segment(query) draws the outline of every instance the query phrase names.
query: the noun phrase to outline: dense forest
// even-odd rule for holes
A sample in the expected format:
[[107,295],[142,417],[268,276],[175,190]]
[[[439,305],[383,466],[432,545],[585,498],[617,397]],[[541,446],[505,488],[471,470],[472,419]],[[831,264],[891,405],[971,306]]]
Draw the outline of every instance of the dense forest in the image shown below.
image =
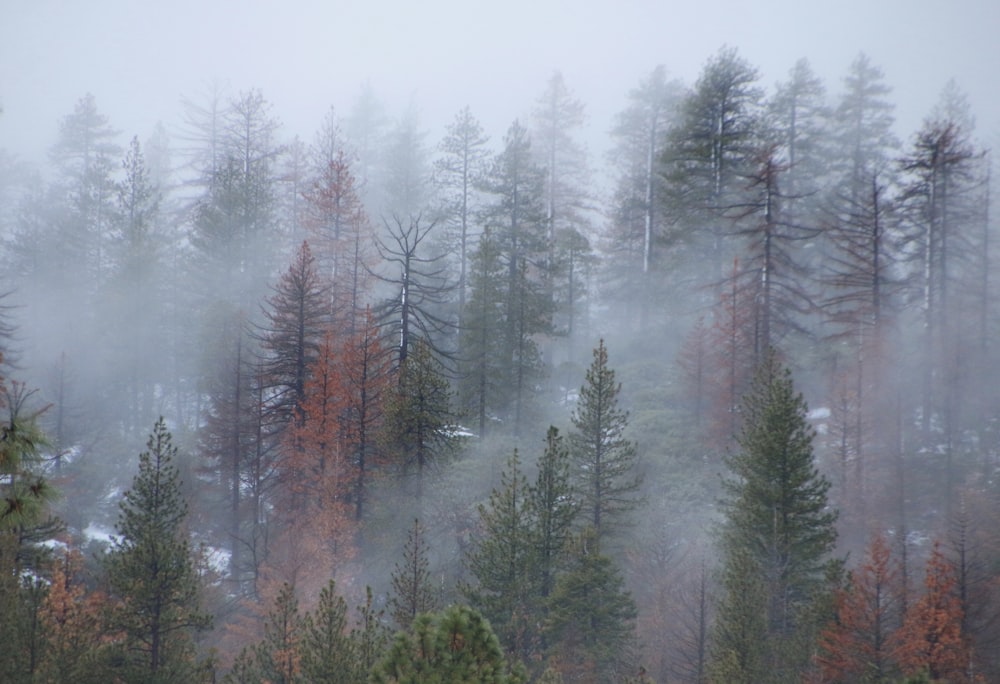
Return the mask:
[[90,93],[52,127],[52,143],[42,169],[0,150],[0,606],[0,680],[7,682],[977,682],[1000,681],[1000,345],[1000,299],[991,273],[997,212],[990,207],[990,157],[963,92],[951,81],[917,131],[896,130],[891,84],[864,53],[828,85],[801,59],[774,88],[735,48],[722,47],[688,84],[658,66],[627,85],[602,158],[592,157],[582,131],[588,108],[558,71],[539,81],[538,96],[505,131],[489,133],[467,107],[443,130],[424,129],[416,106],[390,113],[371,85],[330,111],[314,132],[286,131],[264,92],[213,87],[183,99],[184,117],[138,135],[120,132]]

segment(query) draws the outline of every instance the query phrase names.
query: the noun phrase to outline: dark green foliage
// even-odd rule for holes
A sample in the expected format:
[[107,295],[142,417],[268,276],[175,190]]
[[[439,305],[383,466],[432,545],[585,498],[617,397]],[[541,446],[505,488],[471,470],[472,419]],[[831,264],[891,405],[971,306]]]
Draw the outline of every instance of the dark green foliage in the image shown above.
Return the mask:
[[387,655],[374,672],[371,681],[380,684],[470,684],[512,684],[525,681],[520,667],[511,667],[505,659],[498,640],[489,623],[480,613],[464,605],[455,605],[435,614],[423,614],[414,622],[411,633],[400,632]]
[[615,371],[608,366],[607,350],[602,339],[594,351],[594,359],[586,374],[585,384],[581,387],[579,400],[572,417],[574,431],[570,437],[570,454],[574,465],[573,472],[585,525],[593,526],[599,543],[628,523],[627,515],[640,504],[636,445],[624,437],[629,417],[628,413],[617,406],[621,385],[615,381]]
[[306,682],[322,682],[326,684],[349,684],[366,680],[366,673],[359,671],[356,643],[347,629],[347,605],[343,598],[336,594],[335,584],[332,580],[321,591],[317,607],[303,618],[301,626],[302,632],[300,642],[302,676]]
[[375,608],[373,601],[373,594],[371,588],[366,586],[366,600],[364,604],[358,607],[357,626],[351,633],[352,641],[355,645],[358,670],[362,673],[371,673],[376,665],[382,658],[388,649],[391,636],[389,629],[384,620],[384,610]]
[[407,473],[413,473],[416,480],[416,493],[418,500],[422,495],[424,479],[428,469],[453,452],[455,440],[450,388],[431,352],[430,346],[422,340],[416,339],[411,342],[411,351],[399,368],[398,385],[388,398],[385,410],[382,438],[383,447]]
[[494,627],[508,652],[524,656],[537,648],[537,632],[534,619],[538,606],[534,569],[535,557],[533,514],[527,480],[521,469],[519,454],[514,450],[501,477],[500,488],[492,491],[487,505],[479,505],[480,536],[466,560],[467,567],[476,581],[475,586],[463,588],[471,605],[479,609]]
[[388,605],[394,620],[400,628],[406,630],[418,614],[435,610],[437,606],[437,593],[432,583],[427,552],[426,533],[419,520],[415,519],[404,548],[402,562],[397,562],[391,578],[393,593],[389,600]]
[[533,548],[536,558],[534,565],[537,578],[537,590],[541,598],[547,598],[553,589],[557,572],[571,535],[572,526],[579,510],[570,481],[569,455],[557,428],[550,426],[546,436],[546,447],[538,462],[538,473],[535,484],[528,490],[533,518]]
[[814,432],[807,419],[804,399],[794,391],[790,372],[779,364],[771,352],[758,369],[752,390],[743,403],[744,426],[738,439],[739,451],[726,460],[733,477],[723,481],[725,521],[721,533],[723,593],[716,622],[713,669],[725,681],[759,681],[760,672],[767,672],[772,681],[798,681],[812,651],[810,644],[818,628],[817,606],[824,604],[831,577],[839,563],[829,558],[837,536],[834,526],[837,516],[827,505],[828,481],[816,470],[812,448]]
[[211,618],[199,610],[199,585],[184,524],[188,508],[182,496],[178,470],[173,463],[178,453],[162,418],[155,425],[144,452],[139,455],[139,471],[130,490],[125,493],[116,527],[118,535],[104,560],[108,584],[116,604],[110,616],[109,632],[122,634],[121,641],[115,644],[111,668],[125,678],[150,682],[189,682],[194,680],[197,667],[193,650],[193,633],[210,627]]
[[564,662],[586,667],[588,671],[597,675],[595,681],[608,682],[624,675],[628,670],[630,648],[633,642],[637,608],[629,592],[625,588],[623,579],[611,558],[600,554],[593,530],[586,530],[577,542],[571,565],[557,581],[553,592],[547,602],[549,609],[545,632],[549,640],[549,650]]

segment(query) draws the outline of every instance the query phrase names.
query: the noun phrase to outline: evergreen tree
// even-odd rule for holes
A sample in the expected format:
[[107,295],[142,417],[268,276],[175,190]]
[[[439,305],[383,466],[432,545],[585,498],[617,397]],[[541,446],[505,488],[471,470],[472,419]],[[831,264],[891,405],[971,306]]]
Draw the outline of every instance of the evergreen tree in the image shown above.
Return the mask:
[[301,641],[303,634],[303,619],[299,612],[298,603],[293,584],[284,583],[276,596],[273,608],[264,618],[263,636],[260,642],[243,649],[236,659],[225,681],[235,684],[296,684],[303,681],[301,674]]
[[18,383],[8,384],[0,377],[0,408],[7,414],[0,425],[0,612],[4,617],[0,622],[0,639],[4,645],[0,650],[0,680],[13,682],[30,681],[39,661],[39,611],[46,583],[41,579],[49,553],[42,544],[59,532],[60,524],[48,517],[47,508],[56,494],[44,475],[42,457],[45,439],[36,422],[36,416],[25,411],[25,402],[31,395]]
[[388,606],[394,620],[401,629],[408,630],[418,614],[432,611],[437,608],[437,594],[431,580],[425,531],[418,519],[415,518],[413,528],[409,531],[401,562],[397,562],[391,578],[393,593],[388,602]]
[[193,649],[193,634],[209,627],[212,619],[199,608],[199,585],[185,525],[188,507],[182,496],[179,475],[175,462],[177,450],[162,418],[154,426],[145,451],[139,455],[139,471],[121,503],[116,538],[104,561],[108,584],[117,603],[111,614],[109,630],[123,634],[118,657],[113,660],[112,669],[127,679],[154,682],[195,682],[198,668]]
[[400,368],[398,374],[398,385],[388,398],[384,416],[383,443],[386,450],[406,472],[414,474],[418,501],[422,496],[424,482],[428,469],[450,455],[455,445],[453,416],[451,410],[451,395],[449,386],[432,356],[430,346],[419,339]]
[[468,569],[475,581],[475,585],[463,587],[463,592],[472,606],[481,611],[493,626],[508,653],[524,658],[538,649],[538,627],[535,619],[538,608],[537,589],[535,585],[533,524],[529,486],[521,467],[518,452],[514,449],[501,476],[500,487],[491,492],[488,505],[480,505],[478,509],[481,531],[466,559]]
[[438,147],[443,155],[434,164],[436,181],[443,205],[441,210],[450,235],[456,235],[459,246],[459,275],[457,284],[460,328],[465,311],[466,298],[468,286],[468,255],[472,251],[471,236],[472,223],[476,210],[476,188],[484,173],[487,156],[485,146],[489,139],[485,134],[480,123],[473,115],[469,107],[464,107],[447,128],[447,134]]
[[539,596],[543,599],[548,598],[552,591],[572,534],[572,526],[579,511],[579,505],[575,498],[570,478],[570,465],[569,452],[557,428],[550,426],[546,436],[545,449],[537,464],[538,472],[535,483],[529,490],[529,497],[533,515],[533,547],[537,558],[535,564]]
[[662,198],[663,190],[662,164],[668,126],[677,112],[683,91],[680,81],[667,79],[666,69],[660,64],[629,93],[629,107],[618,115],[611,133],[617,141],[610,158],[617,170],[618,176],[612,207],[611,233],[607,239],[607,257],[604,267],[611,282],[601,289],[607,290],[609,284],[615,299],[625,307],[635,307],[636,291],[642,293],[635,321],[643,322],[655,288],[662,279],[649,277],[651,273],[661,271],[667,216]]
[[630,648],[633,642],[637,609],[631,595],[624,587],[624,580],[611,559],[599,552],[593,530],[585,530],[577,542],[569,568],[558,580],[547,603],[549,610],[545,631],[550,641],[549,649],[570,681],[599,683],[618,680],[631,668]]
[[836,539],[836,515],[827,505],[828,482],[816,469],[812,447],[814,432],[807,419],[805,400],[794,392],[790,371],[780,365],[771,351],[758,368],[751,392],[745,397],[742,408],[744,424],[738,439],[739,451],[726,460],[732,476],[724,481],[724,520],[721,536],[723,594],[715,627],[713,672],[722,681],[798,681],[808,664],[819,625],[819,611],[829,591],[829,583],[839,564],[829,557]]
[[476,682],[480,684],[514,684],[525,681],[521,668],[510,666],[504,656],[500,644],[489,623],[481,614],[466,606],[456,604],[437,614],[423,614],[417,618],[410,633],[400,631],[388,653],[373,674],[371,681],[381,684],[434,684],[440,682]]
[[614,531],[627,524],[627,515],[640,504],[636,445],[624,437],[628,422],[628,412],[618,408],[618,396],[622,387],[615,379],[615,371],[608,366],[607,350],[602,339],[593,352],[593,361],[585,376],[585,384],[581,387],[578,404],[572,415],[573,431],[570,436],[570,453],[573,463],[574,478],[581,505],[581,513],[585,518],[585,525],[593,527],[598,543],[612,537]]
[[301,670],[303,681],[330,684],[352,684],[366,679],[365,673],[360,672],[356,651],[356,646],[347,629],[347,605],[343,598],[336,593],[335,583],[331,580],[328,585],[321,590],[317,606],[303,618],[299,646],[301,654]]
[[665,200],[672,214],[676,216],[675,233],[669,237],[672,243],[686,245],[685,253],[702,254],[709,261],[693,260],[703,272],[694,274],[703,283],[718,281],[723,275],[723,270],[732,257],[724,248],[729,223],[722,214],[729,208],[738,205],[749,161],[758,144],[759,120],[762,92],[755,84],[759,76],[757,70],[739,56],[735,49],[724,47],[706,63],[692,91],[681,104],[679,119],[670,130],[664,156]]

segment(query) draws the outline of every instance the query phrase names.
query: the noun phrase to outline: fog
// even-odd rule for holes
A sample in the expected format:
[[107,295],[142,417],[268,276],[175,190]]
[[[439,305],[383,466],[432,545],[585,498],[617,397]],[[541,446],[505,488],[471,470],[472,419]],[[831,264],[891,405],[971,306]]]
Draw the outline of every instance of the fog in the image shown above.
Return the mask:
[[725,0],[707,8],[696,3],[628,2],[509,2],[493,4],[453,2],[289,2],[277,13],[268,2],[180,2],[150,6],[120,0],[108,0],[95,7],[67,1],[7,2],[0,27],[0,102],[6,111],[0,119],[0,139],[5,149],[35,160],[51,145],[56,124],[85,92],[91,92],[124,135],[147,137],[158,120],[174,126],[180,117],[179,101],[217,80],[237,91],[259,87],[274,104],[288,134],[309,138],[331,105],[343,111],[355,97],[362,83],[369,82],[396,112],[415,97],[425,127],[436,134],[462,106],[469,105],[492,135],[499,136],[513,118],[524,115],[550,72],[560,70],[587,107],[588,123],[597,152],[627,89],[656,64],[664,64],[672,75],[692,83],[708,56],[725,43],[737,47],[771,85],[804,55],[832,88],[859,50],[868,53],[893,85],[900,130],[914,130],[947,79],[957,78],[986,130],[1000,126],[1000,99],[991,76],[1000,54],[991,31],[1000,21],[1000,10],[993,3],[964,0],[944,6],[929,0],[868,3],[858,0],[818,6],[790,1],[753,3]]
[[[589,554],[607,556],[638,604],[630,639],[606,664],[617,676],[643,668],[654,681],[703,681],[710,623],[724,604],[723,500],[758,370],[775,354],[812,410],[805,413],[818,475],[830,482],[824,510],[840,510],[831,553],[854,570],[874,534],[889,535],[916,588],[935,539],[957,550],[956,524],[976,541],[984,587],[1000,563],[995,484],[1000,465],[996,176],[990,151],[1000,139],[999,5],[988,2],[763,2],[457,2],[249,2],[6,2],[0,23],[0,376],[49,436],[42,468],[62,493],[52,509],[67,526],[60,540],[87,553],[85,585],[103,587],[100,562],[153,423],[161,415],[180,447],[178,463],[214,629],[198,637],[199,654],[216,649],[220,674],[261,632],[261,617],[283,581],[295,584],[308,611],[330,577],[354,609],[371,586],[377,608],[391,609],[408,533],[420,519],[435,607],[469,602],[497,610],[480,592],[489,517],[521,474],[527,493],[562,435],[574,488],[551,505],[576,511],[555,575]],[[602,439],[623,465],[604,529],[585,483],[597,469],[581,457],[588,391],[607,368],[618,431]],[[532,645],[513,646],[514,626],[496,626],[507,656],[525,659],[533,682],[547,664],[572,682],[574,651],[543,650],[549,614]],[[969,637],[981,653],[1000,654],[997,626],[970,618]],[[976,666],[1000,678],[1000,655],[983,655]]]

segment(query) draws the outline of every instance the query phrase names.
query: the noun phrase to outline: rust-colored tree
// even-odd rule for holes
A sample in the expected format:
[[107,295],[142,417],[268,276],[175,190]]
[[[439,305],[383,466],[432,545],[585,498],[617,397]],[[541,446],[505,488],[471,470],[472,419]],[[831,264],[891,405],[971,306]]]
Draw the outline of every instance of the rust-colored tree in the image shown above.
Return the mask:
[[892,557],[890,544],[882,534],[876,534],[869,544],[864,561],[852,574],[848,586],[839,591],[835,599],[836,618],[820,635],[820,650],[816,659],[822,674],[822,681],[834,683],[877,682],[887,681],[899,674],[894,656],[899,646],[899,630],[901,619],[901,572],[898,564]]
[[712,369],[706,388],[707,395],[705,399],[708,420],[705,426],[706,436],[712,445],[721,448],[732,446],[740,425],[739,416],[741,399],[750,387],[756,362],[754,320],[756,286],[741,270],[736,259],[730,276],[721,292],[713,313],[713,323],[708,333],[710,356],[708,368]]
[[923,595],[907,609],[899,635],[900,641],[896,652],[899,663],[904,673],[909,676],[926,671],[932,681],[962,682],[973,681],[969,676],[970,650],[968,641],[962,630],[963,614],[960,600],[956,593],[956,579],[954,569],[942,552],[940,545],[936,543],[927,562]]
[[327,133],[329,140],[318,155],[318,170],[310,188],[304,193],[308,209],[307,225],[321,273],[332,281],[333,310],[337,320],[345,323],[352,331],[362,310],[360,301],[370,284],[370,272],[366,265],[371,266],[371,251],[369,241],[370,225],[358,192],[357,182],[351,168],[351,158],[338,143],[336,133]]
[[338,358],[337,343],[333,334],[328,330],[319,346],[317,358],[311,365],[295,421],[288,430],[283,448],[282,486],[284,503],[282,507],[284,533],[291,543],[285,545],[285,560],[290,562],[307,539],[321,540],[313,558],[300,558],[292,577],[282,578],[304,587],[303,578],[296,576],[311,567],[322,576],[321,581],[328,579],[339,563],[352,555],[350,513],[348,499],[350,479],[342,419],[345,409],[344,374]]
[[45,645],[42,658],[38,665],[38,681],[47,682],[84,681],[85,675],[93,669],[93,660],[105,638],[102,629],[102,612],[106,607],[107,598],[103,593],[96,591],[88,592],[78,576],[82,565],[82,555],[75,551],[68,551],[54,564],[48,590],[42,603],[39,614],[45,636]]
[[378,323],[369,308],[362,324],[339,350],[339,362],[342,385],[342,401],[341,428],[344,441],[345,459],[348,465],[352,482],[350,495],[353,504],[355,520],[362,520],[373,470],[378,467],[378,451],[375,438],[384,417],[384,402],[392,385],[391,358],[380,342],[381,334]]

